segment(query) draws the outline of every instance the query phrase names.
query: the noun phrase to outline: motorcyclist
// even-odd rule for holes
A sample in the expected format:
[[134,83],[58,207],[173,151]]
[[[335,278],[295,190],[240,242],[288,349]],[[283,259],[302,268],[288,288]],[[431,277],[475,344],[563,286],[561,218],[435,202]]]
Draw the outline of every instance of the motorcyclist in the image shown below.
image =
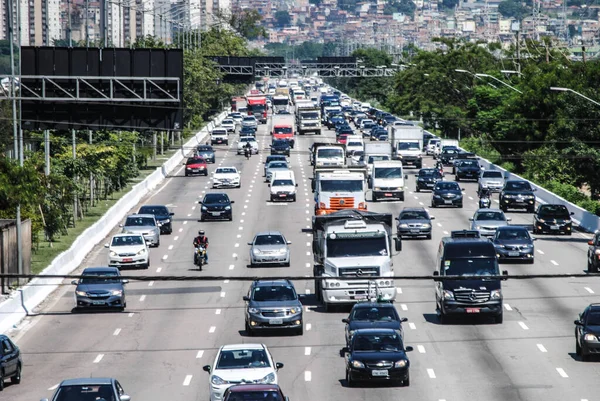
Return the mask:
[[193,243],[194,247],[196,248],[200,246],[204,247],[205,251],[205,262],[208,263],[208,255],[207,250],[209,243],[209,242],[204,230],[200,230],[199,232],[198,230],[198,236],[194,238]]
[[252,144],[251,146],[250,142],[247,142],[245,146],[244,144],[244,153],[246,157],[247,157],[251,156],[252,152]]
[[491,201],[491,192],[488,187],[487,189],[486,187],[480,189],[479,194],[480,201],[479,202],[479,207],[481,208],[486,207],[490,207]]
[[441,160],[438,160],[436,163],[436,164],[435,168],[440,171],[441,174],[445,173],[444,172],[444,168],[443,164]]

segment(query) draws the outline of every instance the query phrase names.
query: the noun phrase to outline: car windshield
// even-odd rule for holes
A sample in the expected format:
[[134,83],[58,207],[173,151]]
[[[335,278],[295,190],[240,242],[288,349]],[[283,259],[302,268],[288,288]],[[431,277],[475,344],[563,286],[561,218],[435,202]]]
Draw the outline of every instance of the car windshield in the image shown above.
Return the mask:
[[229,401],[285,401],[282,397],[279,392],[275,391],[251,390],[241,391],[230,392],[226,399]]
[[245,122],[254,122],[256,121],[254,117],[246,117],[242,120]]
[[222,350],[216,365],[216,369],[241,369],[264,368],[271,367],[269,360],[264,349],[249,349],[247,350]]
[[486,211],[484,212],[478,212],[475,216],[474,220],[479,221],[496,221],[505,220],[505,216],[504,216],[503,212],[497,211]]
[[416,150],[420,149],[419,142],[401,142],[396,146],[398,146],[398,150]]
[[444,275],[469,276],[483,276],[498,275],[498,266],[495,258],[476,258],[472,259],[462,258],[461,259],[445,260],[443,261]]
[[223,125],[224,124],[230,125],[235,123],[233,122],[235,121],[228,119],[224,120],[223,120],[221,124]]
[[464,166],[473,167],[477,167],[478,165],[476,161],[470,160],[463,160],[461,164],[461,166],[466,167]]
[[268,166],[268,169],[287,169],[289,168],[286,162],[270,162]]
[[389,307],[382,308],[376,307],[370,308],[362,307],[354,310],[349,320],[362,321],[397,321],[398,319],[397,315],[394,309]]
[[275,127],[274,130],[275,134],[292,134],[293,132],[293,131],[291,127]]
[[349,257],[353,256],[357,257],[364,256],[384,256],[388,255],[385,236],[383,235],[378,237],[362,238],[340,238],[339,236],[334,239],[328,238],[326,242],[327,250],[327,257],[331,258],[338,257]]
[[375,124],[375,123],[371,121],[363,121],[363,128],[370,128],[376,125]]
[[144,214],[163,215],[169,215],[169,213],[168,209],[164,206],[142,206],[139,211],[139,214]]
[[334,149],[318,149],[317,152],[317,157],[320,158],[330,158],[343,157],[343,150],[340,148],[336,148]]
[[429,217],[426,211],[405,211],[400,214],[400,220],[429,220]]
[[255,288],[252,295],[252,300],[259,302],[286,301],[296,300],[297,296],[295,291],[293,287],[288,285],[284,285],[262,286],[262,285]]
[[211,152],[213,151],[212,147],[206,146],[198,146],[197,150],[201,152],[207,152],[205,151]]
[[206,161],[202,158],[188,158],[186,164],[186,165],[199,164],[204,164],[205,162]]
[[333,179],[331,180],[319,180],[320,188],[322,192],[363,192],[363,180],[351,180]]
[[347,143],[347,147],[361,147],[363,146],[363,142],[359,141],[350,141]]
[[113,389],[111,385],[73,385],[69,386],[60,386],[53,401],[73,401],[86,400],[92,401],[101,399],[107,401],[116,401]]
[[402,341],[399,335],[394,333],[395,334],[360,334],[355,337],[353,350],[360,352],[397,352],[403,350],[403,346]]
[[568,218],[570,214],[569,213],[568,209],[563,205],[545,205],[539,208],[539,215],[564,218]]
[[483,178],[501,178],[503,177],[501,172],[499,171],[484,171],[482,175]]
[[437,182],[435,189],[438,190],[447,190],[460,191],[460,189],[457,183],[447,182],[439,182],[438,184]]
[[372,164],[375,161],[385,161],[390,160],[390,157],[387,155],[374,155],[368,157],[368,164]]
[[498,230],[496,234],[496,238],[502,240],[529,240],[530,238],[528,232],[524,229],[508,229],[506,230]]
[[445,154],[454,154],[459,153],[454,149],[444,149],[443,152]]
[[218,130],[216,129],[212,131],[212,135],[214,136],[219,135],[225,136],[228,135],[226,130]]
[[278,160],[283,161],[287,160],[286,159],[285,156],[267,156],[266,162],[267,166],[270,162]]
[[282,235],[257,235],[254,242],[254,245],[281,245],[286,244],[286,242]]
[[227,195],[225,194],[207,194],[204,199],[203,203],[213,204],[216,203],[229,203],[229,199]]
[[515,182],[507,182],[505,188],[506,190],[515,191],[531,191],[531,187],[528,182],[521,181],[517,181]]
[[317,112],[301,112],[300,114],[302,119],[318,119],[319,117]]
[[288,179],[277,179],[279,180],[274,180],[272,184],[273,187],[278,186],[292,186],[294,185],[292,180]]
[[221,168],[217,168],[216,171],[217,174],[233,174],[237,173],[237,170],[235,168],[227,167],[223,167]]
[[426,170],[420,170],[419,175],[421,177],[437,178],[441,178],[442,176],[439,170],[435,169],[428,169]]
[[113,237],[111,244],[111,246],[126,246],[143,245],[144,243],[144,239],[140,236],[136,236],[132,235],[130,236],[123,236]]
[[402,168],[400,167],[376,167],[374,173],[374,177],[376,178],[393,179],[397,179],[402,178]]
[[240,140],[240,142],[256,142],[254,138],[255,137],[241,137]]
[[155,221],[153,218],[147,217],[128,217],[125,222],[124,226],[128,227],[133,226],[155,226]]
[[289,146],[289,142],[285,140],[276,140],[272,142],[272,146],[277,147],[287,147]]
[[80,284],[95,284],[114,283],[118,283],[121,281],[117,272],[104,271],[98,272],[85,271],[81,274],[88,277],[80,279]]
[[600,326],[600,313],[589,313],[587,319],[587,325],[592,326]]

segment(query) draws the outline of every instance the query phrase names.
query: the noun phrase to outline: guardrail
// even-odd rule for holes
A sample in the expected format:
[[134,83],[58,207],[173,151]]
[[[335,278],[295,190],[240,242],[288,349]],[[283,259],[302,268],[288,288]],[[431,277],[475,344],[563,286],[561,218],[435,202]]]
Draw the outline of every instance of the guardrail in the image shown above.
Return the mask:
[[[197,133],[176,153],[141,182],[137,184],[105,213],[103,217],[78,236],[70,248],[57,256],[46,269],[41,272],[42,275],[61,275],[68,274],[75,270],[98,243],[102,241],[126,216],[141,200],[145,196],[163,181],[175,167],[179,166],[186,156],[185,149],[190,149],[201,143],[209,134],[227,115],[227,111],[224,111]],[[0,333],[4,333],[17,324],[28,315],[54,291],[62,281],[61,279],[41,278],[35,278],[26,285],[16,291],[0,304]]]

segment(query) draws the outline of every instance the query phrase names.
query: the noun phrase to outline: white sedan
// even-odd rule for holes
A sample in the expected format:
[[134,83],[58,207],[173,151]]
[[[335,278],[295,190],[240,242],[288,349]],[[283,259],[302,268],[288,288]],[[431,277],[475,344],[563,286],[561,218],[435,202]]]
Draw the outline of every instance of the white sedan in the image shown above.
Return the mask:
[[249,127],[256,128],[258,127],[258,123],[257,119],[253,116],[247,116],[243,118],[242,123],[242,127]]
[[241,137],[238,142],[237,149],[237,155],[244,154],[244,148],[248,142],[251,145],[253,154],[258,154],[259,152],[258,143],[255,138],[256,137],[250,136],[244,136],[246,137]]
[[109,249],[108,260],[108,266],[120,268],[131,267],[140,267],[146,269],[150,267],[149,252],[148,247],[143,236],[139,234],[115,234],[112,238],[110,243],[105,244],[105,247]]
[[236,124],[234,120],[229,118],[222,120],[221,124],[221,127],[227,130],[227,132],[230,132],[235,133]]
[[236,167],[218,167],[212,175],[213,183],[212,187],[215,188],[234,187],[241,188],[241,178],[239,173]]
[[222,401],[224,392],[231,386],[236,383],[257,384],[278,384],[277,370],[283,367],[283,363],[274,363],[271,355],[265,344],[235,344],[222,346],[219,350],[212,365],[203,366],[203,370],[209,373],[210,401]]

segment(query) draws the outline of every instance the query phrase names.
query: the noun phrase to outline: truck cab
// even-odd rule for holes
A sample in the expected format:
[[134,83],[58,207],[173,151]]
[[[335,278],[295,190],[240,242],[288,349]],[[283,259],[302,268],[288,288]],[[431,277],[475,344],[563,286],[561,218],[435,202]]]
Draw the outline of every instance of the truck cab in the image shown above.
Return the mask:
[[371,174],[369,179],[372,190],[372,200],[376,202],[381,199],[396,199],[404,202],[404,193],[405,181],[409,177],[403,173],[403,166],[401,161],[383,161],[374,161]]
[[325,215],[339,210],[350,209],[367,210],[367,206],[365,196],[365,187],[366,169],[353,169],[341,170],[331,169],[315,170],[315,177],[313,177],[313,186],[315,205],[315,215]]
[[345,150],[344,145],[323,143],[315,143],[310,149],[312,157],[311,163],[315,168],[324,167],[343,167],[345,164]]

